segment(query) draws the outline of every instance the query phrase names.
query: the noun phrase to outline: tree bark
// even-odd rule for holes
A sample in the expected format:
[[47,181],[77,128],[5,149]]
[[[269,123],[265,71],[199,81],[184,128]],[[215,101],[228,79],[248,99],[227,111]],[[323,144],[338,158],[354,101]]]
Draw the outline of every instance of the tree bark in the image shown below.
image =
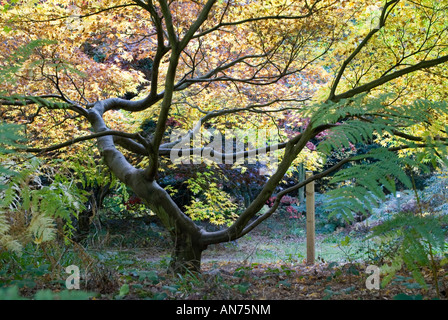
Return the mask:
[[201,264],[201,258],[203,250],[206,248],[191,235],[187,233],[178,233],[174,238],[174,247],[169,268],[171,272],[178,273],[184,273],[188,270],[194,272],[200,272]]

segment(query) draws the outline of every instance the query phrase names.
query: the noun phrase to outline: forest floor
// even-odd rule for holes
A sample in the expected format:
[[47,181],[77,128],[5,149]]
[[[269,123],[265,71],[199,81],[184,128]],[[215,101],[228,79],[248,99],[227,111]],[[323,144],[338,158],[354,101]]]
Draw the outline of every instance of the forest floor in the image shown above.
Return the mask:
[[[421,269],[426,286],[416,282],[411,272],[402,269],[393,276],[387,285],[369,289],[369,284],[378,284],[387,278],[382,273],[378,279],[367,269],[386,266],[387,248],[379,246],[372,240],[366,240],[367,229],[348,226],[328,233],[322,224],[317,230],[315,245],[315,264],[307,265],[306,248],[305,218],[291,220],[279,215],[236,241],[210,246],[203,253],[200,273],[173,274],[167,271],[170,261],[171,241],[164,229],[154,222],[144,223],[138,220],[120,220],[113,224],[98,226],[86,242],[69,249],[65,246],[43,247],[39,250],[32,246],[20,257],[16,257],[0,269],[0,300],[5,297],[22,297],[37,299],[36,295],[45,299],[53,299],[65,291],[67,275],[65,268],[70,265],[79,266],[81,277],[79,294],[88,292],[90,299],[99,300],[392,300],[396,299],[429,300],[436,299],[447,300],[448,274],[448,265],[439,266],[437,270]],[[4,285],[17,285],[19,292],[5,291]],[[434,273],[439,285],[436,289]]]
[[[280,226],[274,221],[272,225],[268,225],[235,242],[211,246],[204,252],[200,274],[172,274],[167,272],[170,254],[168,247],[154,246],[146,248],[122,248],[113,247],[101,251],[100,260],[114,272],[116,283],[113,290],[106,290],[96,299],[130,299],[135,300],[148,299],[183,300],[360,300],[427,299],[447,299],[448,268],[438,270],[439,295],[435,287],[432,270],[423,270],[426,288],[415,281],[411,273],[402,270],[395,275],[387,286],[376,289],[368,289],[367,283],[372,283],[371,272],[367,272],[366,254],[372,244],[362,240],[363,234],[349,233],[343,230],[337,233],[321,234],[316,237],[316,262],[312,265],[306,264],[306,238],[301,232],[279,233],[272,229],[273,225]],[[298,225],[296,230],[301,230]]]

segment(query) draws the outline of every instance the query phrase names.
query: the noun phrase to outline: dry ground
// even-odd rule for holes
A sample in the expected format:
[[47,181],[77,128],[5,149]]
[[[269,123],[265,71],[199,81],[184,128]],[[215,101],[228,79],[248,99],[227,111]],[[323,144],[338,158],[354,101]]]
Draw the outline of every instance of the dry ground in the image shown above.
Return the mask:
[[[391,300],[395,298],[420,299],[447,299],[448,268],[438,270],[439,295],[434,285],[434,278],[431,270],[424,270],[427,287],[425,288],[415,282],[410,273],[402,271],[384,288],[368,290],[366,286],[366,280],[370,274],[366,273],[367,265],[362,260],[347,262],[347,252],[342,253],[336,242],[329,242],[329,235],[319,235],[316,241],[316,264],[309,266],[305,260],[305,238],[301,236],[274,236],[280,233],[268,232],[261,228],[246,238],[242,238],[237,242],[212,246],[204,252],[201,274],[174,275],[165,272],[169,254],[167,248],[160,250],[160,246],[149,246],[144,249],[133,248],[112,250],[119,254],[127,253],[126,258],[115,258],[113,266],[122,263],[124,259],[131,261],[130,265],[116,274],[117,284],[112,292],[106,292],[99,299],[138,299],[227,300],[319,300],[325,299],[336,300]],[[128,285],[130,291],[121,297],[117,297],[117,288]],[[366,246],[364,242],[354,242],[352,247],[344,248],[350,252],[355,252],[355,247]],[[150,272],[150,276],[142,276],[142,272]],[[332,259],[339,255],[339,260]]]

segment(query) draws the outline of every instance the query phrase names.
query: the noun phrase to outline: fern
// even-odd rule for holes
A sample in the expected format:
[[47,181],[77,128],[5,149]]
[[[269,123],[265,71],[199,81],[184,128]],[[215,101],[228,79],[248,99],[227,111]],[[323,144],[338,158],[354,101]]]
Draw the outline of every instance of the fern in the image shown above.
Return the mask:
[[410,104],[397,107],[387,102],[395,98],[393,94],[384,94],[370,99],[367,94],[361,94],[356,97],[335,102],[330,101],[310,107],[308,114],[311,118],[311,122],[314,127],[327,124],[335,124],[340,121],[350,119],[357,119],[364,118],[378,124],[383,124],[392,127],[401,127],[423,123],[435,123],[434,114],[438,114],[442,115],[448,113],[448,102],[444,101],[439,101],[435,102],[421,99],[417,100]]
[[386,101],[394,97],[392,94],[384,94],[375,98],[370,98],[365,94],[361,94],[349,99],[344,99],[337,102],[328,101],[324,103],[313,105],[308,111],[307,115],[311,117],[311,122],[314,127],[327,124],[335,124],[345,119],[364,116],[381,115],[381,114],[388,115],[388,117],[383,119],[383,121],[387,121],[385,119],[394,117],[394,116],[387,106]]
[[427,286],[421,270],[422,266],[432,266],[431,253],[435,250],[443,251],[445,247],[445,240],[446,234],[441,225],[448,223],[448,216],[440,216],[432,214],[421,215],[417,215],[406,213],[397,213],[394,217],[377,226],[372,229],[372,234],[368,239],[375,238],[388,239],[389,242],[392,238],[398,245],[398,249],[389,265],[383,266],[383,270],[387,275],[383,280],[383,286],[387,285],[393,278],[397,271],[401,270],[405,265],[412,274],[415,280],[423,286]]
[[[0,67],[0,83],[7,83],[14,84],[16,83],[24,64],[27,63],[27,67],[30,71],[33,67],[42,65],[43,61],[32,57],[36,48],[43,47],[49,45],[56,44],[57,42],[53,40],[39,39],[31,41],[28,43],[15,49],[13,53],[2,61],[3,63]],[[32,96],[15,94],[11,95],[6,93],[0,88],[0,100],[2,100],[14,104],[21,103],[24,105],[28,104],[30,101],[38,105],[52,109],[66,109],[69,104],[62,102],[53,101],[52,99],[46,99]],[[68,64],[59,64],[52,64],[55,68],[68,70],[71,72],[80,74],[81,76],[85,75]],[[44,63],[48,66],[52,65],[47,62]]]
[[10,226],[3,212],[0,211],[0,248],[2,247],[7,248],[5,249],[18,253],[19,255],[22,249],[22,245],[18,241],[8,234],[9,230],[10,230]]
[[[395,194],[397,181],[402,183],[406,188],[415,190],[413,183],[405,172],[405,168],[429,172],[428,163],[436,167],[439,161],[446,163],[447,148],[445,140],[434,138],[438,133],[448,131],[446,124],[434,117],[438,114],[448,114],[447,102],[433,102],[421,100],[398,108],[386,103],[388,95],[369,101],[365,95],[356,98],[335,103],[330,102],[320,106],[312,120],[314,126],[334,124],[325,140],[318,145],[318,150],[324,154],[329,155],[335,150],[348,147],[352,145],[369,143],[387,136],[395,136],[394,140],[389,140],[388,147],[407,145],[411,147],[424,143],[427,147],[411,154],[399,155],[385,147],[372,148],[368,153],[351,158],[352,164],[336,173],[329,182],[336,187],[327,193],[328,201],[323,207],[331,212],[329,216],[340,215],[350,222],[354,220],[353,212],[367,214],[385,198],[385,191]],[[393,255],[388,265],[383,266],[383,270],[387,275],[383,280],[383,286],[387,285],[393,278],[397,271],[405,267],[411,272],[414,279],[424,287],[426,283],[422,271],[423,266],[431,267],[437,292],[438,292],[437,268],[434,256],[436,250],[445,250],[446,233],[442,226],[448,222],[448,216],[438,216],[421,212],[417,215],[399,212],[393,218],[374,228],[371,238],[378,238],[393,244],[397,250]],[[421,139],[415,142],[396,136],[394,132],[409,128],[416,128],[417,125]]]
[[[329,130],[330,132],[329,139],[320,144],[320,151],[327,154],[332,150],[347,146],[349,142],[355,144],[369,141],[375,138],[380,138],[385,134],[393,135],[394,130],[399,130],[405,127],[410,127],[420,124],[429,130],[425,136],[430,140],[430,129],[431,127],[446,131],[447,127],[445,123],[435,118],[435,115],[442,115],[448,113],[448,102],[445,101],[435,102],[424,100],[417,100],[408,105],[402,105],[396,107],[386,102],[395,97],[390,94],[385,94],[375,98],[369,98],[364,94],[353,98],[336,102],[328,102],[310,107],[308,114],[311,117],[310,124],[314,127],[331,124],[336,126]],[[439,143],[441,148],[444,145]]]
[[330,134],[327,139],[318,144],[317,150],[328,156],[332,151],[342,148],[351,148],[350,144],[354,145],[360,143],[368,143],[374,140],[375,137],[380,136],[386,133],[390,133],[391,131],[390,127],[384,121],[378,121],[373,123],[357,120],[348,120],[342,124],[331,129]]
[[39,244],[43,242],[48,242],[54,240],[56,236],[56,229],[54,221],[51,217],[47,216],[44,214],[38,214],[33,216],[33,217],[28,228],[28,232],[32,235],[34,243]]
[[[83,203],[87,200],[87,194],[80,190],[65,177],[58,175],[50,186],[43,186],[38,176],[43,173],[39,172],[40,162],[37,158],[32,158],[21,171],[9,177],[9,181],[6,185],[6,189],[0,193],[0,242],[3,247],[9,250],[20,251],[22,246],[28,242],[32,241],[37,244],[54,240],[56,235],[55,219],[60,218],[65,222],[64,226],[66,235],[71,237],[73,228],[72,223],[72,217],[77,215],[78,212],[84,209]],[[13,233],[8,221],[14,221],[15,225]]]
[[21,146],[19,142],[24,141],[23,136],[21,132],[23,127],[21,125],[5,123],[6,122],[0,122],[0,154],[10,154],[16,152],[10,147],[17,148]]
[[[386,102],[393,96],[385,95],[369,100],[365,94],[354,98],[334,103],[330,102],[317,106],[317,110],[311,121],[315,127],[327,124],[338,124],[330,129],[327,138],[318,145],[318,151],[329,156],[333,150],[348,148],[352,145],[369,143],[384,136],[393,136],[396,131],[401,131],[403,127],[410,127],[420,123],[420,128],[428,128],[422,137],[429,147],[416,153],[416,156],[400,156],[384,147],[376,148],[365,154],[353,158],[354,164],[340,171],[334,175],[330,183],[338,187],[328,193],[333,201],[326,208],[333,211],[332,215],[340,214],[348,220],[352,219],[354,212],[368,213],[377,202],[385,197],[385,190],[395,194],[395,181],[399,181],[411,190],[411,181],[404,171],[404,167],[419,170],[428,171],[428,164],[436,165],[436,159],[447,160],[440,154],[447,154],[447,148],[444,141],[431,138],[432,126],[439,130],[443,124],[433,120],[434,114],[448,114],[448,104],[444,102],[432,102],[424,100],[418,100],[413,103],[398,108]],[[399,137],[395,139],[395,145],[401,145],[405,144],[411,147],[416,144]]]
[[[21,148],[21,144],[24,140],[22,133],[22,126],[14,124],[9,124],[4,122],[0,122],[0,182],[2,181],[2,175],[11,175],[15,172],[8,167],[13,167],[13,164],[9,158],[4,156],[9,155],[15,152],[15,149]],[[0,184],[0,190],[4,189],[4,184],[0,183]]]
[[8,250],[16,253],[19,255],[21,254],[23,247],[21,243],[18,240],[7,234],[0,234],[0,250],[2,247]]
[[412,182],[406,174],[403,168],[407,166],[419,167],[423,170],[428,170],[425,166],[407,158],[402,158],[384,148],[376,148],[366,154],[355,157],[353,159],[361,162],[340,171],[333,176],[329,183],[339,186],[326,193],[330,197],[330,201],[325,205],[325,209],[332,212],[330,216],[341,214],[347,221],[351,221],[353,217],[352,212],[360,212],[366,215],[385,198],[385,189],[392,193],[396,192],[396,181],[400,182],[410,189],[412,188]]
[[49,40],[39,39],[31,41],[27,44],[17,48],[13,54],[8,57],[4,60],[4,65],[0,67],[0,79],[2,83],[6,82],[11,83],[15,83],[18,74],[23,65],[31,56],[36,48],[51,44],[55,44],[56,41]]

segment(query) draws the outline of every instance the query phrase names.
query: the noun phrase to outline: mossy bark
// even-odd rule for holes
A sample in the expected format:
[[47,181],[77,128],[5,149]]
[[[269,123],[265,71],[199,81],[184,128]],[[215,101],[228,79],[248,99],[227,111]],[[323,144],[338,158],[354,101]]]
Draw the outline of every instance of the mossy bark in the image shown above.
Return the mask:
[[202,253],[205,247],[193,239],[192,235],[184,234],[179,234],[174,240],[175,242],[170,264],[169,268],[171,272],[178,273],[184,273],[188,271],[195,272],[200,272],[201,265],[201,261]]

